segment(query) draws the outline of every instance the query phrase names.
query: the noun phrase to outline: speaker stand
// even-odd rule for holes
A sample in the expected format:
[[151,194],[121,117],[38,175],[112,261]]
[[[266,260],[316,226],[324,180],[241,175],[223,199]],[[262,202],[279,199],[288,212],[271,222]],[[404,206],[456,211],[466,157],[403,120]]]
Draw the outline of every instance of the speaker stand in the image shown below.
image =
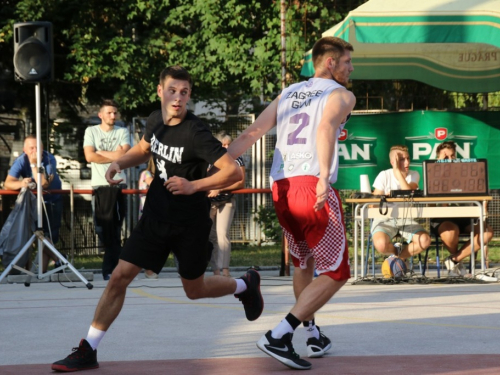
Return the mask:
[[[36,130],[37,152],[37,219],[38,225],[37,229],[31,238],[19,252],[13,260],[0,276],[0,283],[8,274],[14,268],[28,275],[24,285],[30,287],[31,277],[36,277],[40,280],[63,269],[68,268],[82,281],[89,290],[93,288],[92,284],[82,276],[54,246],[49,240],[45,238],[42,227],[43,219],[43,191],[41,182],[42,180],[42,170],[41,166],[42,154],[41,140],[40,136],[41,132],[41,116],[40,93],[40,83],[38,82],[35,87],[36,113]],[[29,249],[36,240],[38,247],[38,275],[32,272],[17,266],[16,264]],[[42,273],[44,247],[51,251],[58,258],[62,265],[50,271]]]

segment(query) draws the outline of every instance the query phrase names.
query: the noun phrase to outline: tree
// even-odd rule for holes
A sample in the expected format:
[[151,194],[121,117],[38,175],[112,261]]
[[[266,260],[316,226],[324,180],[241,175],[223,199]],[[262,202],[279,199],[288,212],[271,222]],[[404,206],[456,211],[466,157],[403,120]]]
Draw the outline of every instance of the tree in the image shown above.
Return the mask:
[[[155,88],[158,74],[166,65],[179,64],[188,68],[195,78],[194,98],[223,106],[226,113],[239,113],[241,103],[251,101],[256,96],[264,99],[274,95],[280,90],[280,3],[275,1],[241,0],[89,0],[84,2],[77,0],[1,0],[0,22],[5,25],[0,32],[1,67],[12,70],[12,29],[15,22],[41,20],[53,22],[56,81],[50,85],[50,98],[60,102],[67,112],[76,112],[89,103],[96,103],[103,97],[113,97],[120,102],[125,118],[139,113],[146,114],[157,99]],[[333,19],[341,19],[344,15],[337,12],[338,4],[347,2],[311,0],[306,2],[290,1],[287,14],[287,39],[291,49],[287,57],[291,82],[298,79],[302,54]],[[348,1],[354,6],[363,1]],[[23,94],[16,97],[22,102]]]

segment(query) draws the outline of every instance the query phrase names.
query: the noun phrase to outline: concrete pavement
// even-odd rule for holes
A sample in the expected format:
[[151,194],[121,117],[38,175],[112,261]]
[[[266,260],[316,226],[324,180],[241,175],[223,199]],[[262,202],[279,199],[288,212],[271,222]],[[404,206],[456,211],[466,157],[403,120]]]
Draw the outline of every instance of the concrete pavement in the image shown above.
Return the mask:
[[[332,350],[324,358],[311,360],[313,366],[312,373],[324,374],[500,374],[500,283],[379,284],[366,282],[353,285],[352,280],[316,315],[316,322],[333,342]],[[180,280],[175,272],[162,272],[159,280],[147,280],[142,273],[130,286],[123,310],[98,347],[100,367],[95,374],[140,374],[148,372],[163,374],[248,374],[275,374],[293,371],[262,353],[255,345],[256,341],[283,318],[294,304],[291,277],[278,277],[279,270],[263,270],[261,274],[265,307],[263,315],[255,322],[246,321],[241,303],[233,296],[192,301],[185,297]],[[33,283],[29,288],[21,284],[0,284],[0,374],[51,374],[50,364],[66,356],[85,337],[97,303],[107,282],[99,275],[94,275],[93,289],[89,290],[80,282],[65,282]],[[306,353],[304,328],[298,328],[294,337],[294,346],[298,354],[305,357]],[[231,270],[233,277],[239,277],[245,271]]]

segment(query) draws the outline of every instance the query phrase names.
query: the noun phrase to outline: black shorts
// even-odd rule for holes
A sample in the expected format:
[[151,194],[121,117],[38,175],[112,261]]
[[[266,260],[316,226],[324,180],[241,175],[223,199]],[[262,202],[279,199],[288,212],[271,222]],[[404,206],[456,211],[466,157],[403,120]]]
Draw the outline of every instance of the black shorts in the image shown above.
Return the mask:
[[159,273],[163,267],[170,253],[173,252],[179,261],[179,273],[184,279],[193,280],[204,274],[209,260],[209,244],[208,239],[212,222],[208,217],[205,222],[193,227],[180,226],[155,220],[144,214],[126,242],[120,256],[120,259],[149,270]]
[[[457,225],[459,228],[459,233],[466,233],[466,229],[471,223],[471,219],[469,218],[435,218],[430,220],[430,225],[432,234],[437,234],[439,226],[444,222],[448,221],[453,223]],[[477,221],[475,219],[474,223],[475,225]]]

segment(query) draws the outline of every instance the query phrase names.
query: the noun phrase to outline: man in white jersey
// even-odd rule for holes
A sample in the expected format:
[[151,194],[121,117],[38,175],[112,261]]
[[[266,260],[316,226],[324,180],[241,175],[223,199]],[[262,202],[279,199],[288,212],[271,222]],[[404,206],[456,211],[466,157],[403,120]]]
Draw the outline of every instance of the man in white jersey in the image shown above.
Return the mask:
[[[105,177],[106,172],[111,163],[125,154],[130,148],[129,131],[125,128],[115,126],[118,108],[118,104],[110,99],[105,99],[101,105],[98,115],[101,120],[101,124],[88,127],[85,132],[83,148],[86,160],[91,164],[91,183],[94,193],[92,200],[95,227],[95,231],[98,236],[100,243],[104,248],[104,254],[102,268],[103,280],[109,280],[111,274],[118,263],[121,250],[121,227],[124,218],[124,214],[119,215],[117,224],[103,225],[99,215],[100,209],[110,212],[125,213],[125,201],[116,199],[116,209],[109,209],[114,205],[109,196],[109,185]],[[122,172],[115,178],[124,180],[116,188],[126,188],[126,175]],[[107,200],[106,208],[99,203]],[[113,197],[117,196],[118,192],[113,190]]]
[[[229,153],[234,158],[240,155],[273,127],[277,125],[277,142],[271,172],[273,199],[278,218],[288,242],[295,268],[293,281],[296,303],[287,316],[273,330],[269,331],[258,341],[257,346],[267,354],[293,369],[311,369],[311,363],[302,359],[295,353],[292,343],[293,332],[303,322],[309,336],[306,344],[309,357],[320,357],[331,348],[331,341],[320,332],[314,321],[314,314],[343,286],[350,276],[348,252],[341,201],[338,192],[330,186],[337,181],[338,159],[338,138],[355,103],[355,96],[345,88],[353,68],[350,53],[353,49],[352,45],[339,38],[325,36],[314,45],[312,54],[315,71],[314,77],[305,82],[294,84],[284,90],[248,128],[229,146]],[[313,280],[315,266],[319,276]]]

